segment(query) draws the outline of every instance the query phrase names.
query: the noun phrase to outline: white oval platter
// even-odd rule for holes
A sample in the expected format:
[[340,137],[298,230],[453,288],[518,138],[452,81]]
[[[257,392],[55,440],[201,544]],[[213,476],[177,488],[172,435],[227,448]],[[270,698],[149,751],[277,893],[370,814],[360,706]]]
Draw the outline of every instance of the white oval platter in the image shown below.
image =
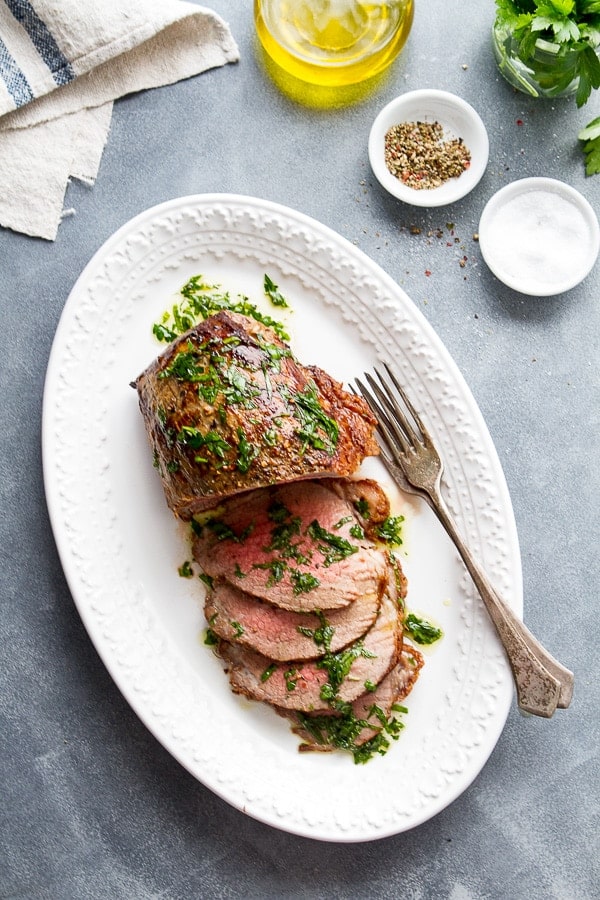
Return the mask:
[[233,695],[219,660],[203,642],[202,583],[179,577],[177,569],[189,555],[186,532],[167,509],[130,383],[161,350],[150,329],[188,278],[196,273],[258,301],[267,272],[293,307],[289,319],[294,352],[304,364],[318,364],[345,383],[380,361],[391,361],[424,414],[446,460],[445,493],[467,540],[513,608],[522,614],[520,554],[511,504],[501,467],[481,414],[458,369],[427,321],[397,284],[356,247],[330,229],[296,211],[260,199],[226,194],[208,194],[179,198],[145,211],[118,230],[92,258],[69,295],[53,344],[44,393],[43,428],[44,481],[53,530],[68,583],[81,618],[111,676],[138,716],[172,755],[203,784],[248,815],[283,830],[321,840],[347,842],[373,840],[410,829],[438,813],[463,792],[484,766],[503,728],[513,696],[510,671],[491,624],[450,543],[428,508],[417,499],[395,493],[381,464],[368,460],[364,471],[381,479],[406,517],[402,562],[409,581],[409,607],[441,625],[445,636],[427,655],[423,673],[407,702],[406,727],[386,755],[357,766],[346,753],[301,754],[286,722],[266,708]]

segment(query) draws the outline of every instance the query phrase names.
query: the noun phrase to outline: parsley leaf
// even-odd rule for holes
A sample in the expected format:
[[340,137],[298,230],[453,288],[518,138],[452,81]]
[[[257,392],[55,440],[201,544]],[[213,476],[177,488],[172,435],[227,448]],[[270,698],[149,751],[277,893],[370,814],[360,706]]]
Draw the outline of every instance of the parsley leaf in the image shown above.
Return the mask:
[[264,292],[269,298],[272,304],[275,306],[283,308],[288,308],[289,306],[284,296],[282,295],[277,286],[266,273],[264,276]]
[[578,137],[582,144],[582,150],[584,154],[586,163],[586,175],[600,174],[600,116],[593,120],[583,129],[579,132]]
[[421,645],[428,645],[433,643],[442,637],[442,631],[438,628],[427,621],[418,617],[412,613],[409,613],[405,621],[405,626],[406,630],[412,639],[417,643]]

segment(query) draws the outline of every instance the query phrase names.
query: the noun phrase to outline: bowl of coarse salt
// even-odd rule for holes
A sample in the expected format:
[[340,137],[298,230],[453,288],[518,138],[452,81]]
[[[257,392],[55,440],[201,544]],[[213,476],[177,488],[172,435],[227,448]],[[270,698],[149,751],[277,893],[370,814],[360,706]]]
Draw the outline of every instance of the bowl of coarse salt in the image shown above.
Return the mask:
[[479,225],[479,243],[483,259],[496,277],[515,291],[532,296],[552,296],[565,292],[580,283],[589,273],[595,264],[600,248],[600,230],[597,217],[589,202],[574,188],[558,180],[542,177],[531,177],[512,182],[493,195],[484,208]]
[[484,124],[472,106],[456,95],[442,90],[420,89],[400,95],[385,106],[376,117],[370,131],[368,145],[369,162],[379,183],[396,198],[411,205],[425,207],[439,207],[459,200],[471,191],[480,180],[487,166],[489,154],[489,140]]

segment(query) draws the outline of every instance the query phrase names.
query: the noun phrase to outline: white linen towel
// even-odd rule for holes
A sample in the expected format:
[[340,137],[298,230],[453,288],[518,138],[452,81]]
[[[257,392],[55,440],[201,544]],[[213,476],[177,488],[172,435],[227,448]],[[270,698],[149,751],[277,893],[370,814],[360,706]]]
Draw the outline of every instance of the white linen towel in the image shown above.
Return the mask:
[[0,225],[30,235],[55,240],[61,220],[66,189],[70,177],[94,184],[110,126],[113,100],[128,93],[169,84],[239,59],[239,51],[226,23],[210,9],[181,0],[0,0]]

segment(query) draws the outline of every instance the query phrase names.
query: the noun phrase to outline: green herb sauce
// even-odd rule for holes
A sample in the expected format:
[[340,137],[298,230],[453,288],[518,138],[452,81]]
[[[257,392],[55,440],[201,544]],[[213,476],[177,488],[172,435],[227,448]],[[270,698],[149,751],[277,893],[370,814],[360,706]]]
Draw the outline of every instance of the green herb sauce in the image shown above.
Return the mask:
[[289,306],[284,296],[282,295],[277,286],[266,273],[264,276],[264,290],[266,297],[267,295],[273,305],[279,307],[288,308]]
[[443,635],[443,631],[427,621],[411,613],[406,616],[405,623],[405,628],[409,635],[417,644],[424,645],[429,645],[440,639]]
[[307,532],[317,545],[319,550],[324,555],[324,564],[327,568],[334,563],[342,560],[357,552],[359,548],[345,539],[328,531],[319,524],[317,520],[313,520],[307,528]]
[[333,455],[338,442],[339,434],[339,427],[337,422],[326,414],[318,400],[317,389],[313,382],[303,392],[299,392],[292,398],[295,406],[296,416],[300,422],[300,427],[296,432],[302,443],[302,453],[309,445],[316,449],[324,450]]
[[[219,285],[207,283],[200,274],[191,278],[180,290],[182,300],[163,313],[161,319],[153,325],[153,333],[160,342],[170,343],[198,323],[213,314],[224,310],[245,315],[273,329],[280,339],[289,342],[289,335],[282,323],[263,313],[246,297],[242,295],[232,296]],[[269,291],[265,279],[265,292],[276,306],[289,306],[274,284],[269,278]]]
[[384,522],[377,526],[375,530],[375,534],[379,539],[392,546],[399,546],[403,544],[402,527],[405,520],[404,516],[401,515],[397,516],[391,516],[385,519]]

